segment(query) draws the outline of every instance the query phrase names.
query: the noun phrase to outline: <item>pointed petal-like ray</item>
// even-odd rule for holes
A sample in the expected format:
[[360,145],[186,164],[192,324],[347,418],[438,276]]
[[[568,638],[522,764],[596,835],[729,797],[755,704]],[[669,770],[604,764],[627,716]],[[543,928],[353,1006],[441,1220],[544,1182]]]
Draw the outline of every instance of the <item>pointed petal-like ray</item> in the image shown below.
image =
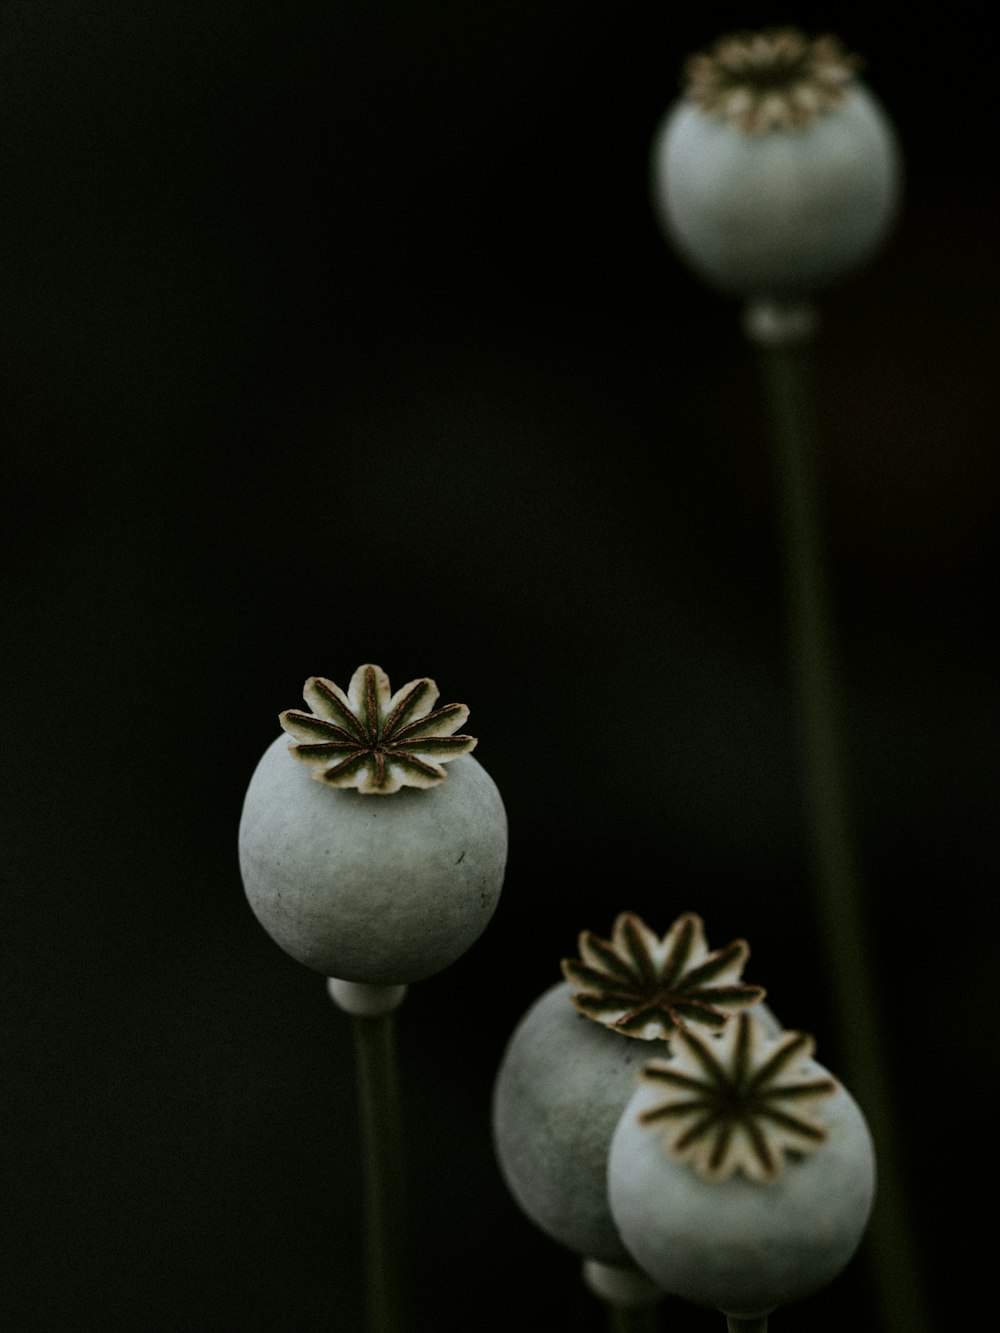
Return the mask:
[[645,1081],[666,1083],[674,1087],[704,1091],[705,1085],[703,1079],[677,1068],[675,1062],[670,1062],[663,1059],[654,1058],[645,1062],[641,1071],[641,1078]]
[[[609,980],[606,974],[597,968],[575,959],[564,959],[561,963],[561,969],[565,978],[584,991],[594,991],[602,998],[608,998],[613,996],[627,1004],[634,1001],[634,991],[626,989],[613,990],[609,988]],[[626,976],[623,983],[627,986],[629,980]]]
[[752,1006],[765,998],[766,994],[765,988],[751,984],[743,984],[727,986],[714,986],[690,988],[685,984],[681,993],[685,1001],[695,1003],[703,1003],[714,1007],[723,1006],[734,1009]]
[[670,1012],[674,1019],[674,1026],[684,1026],[693,1022],[716,1029],[724,1027],[731,1015],[709,1004],[685,998],[670,1003]]
[[668,1141],[672,1146],[678,1137],[695,1124],[707,1124],[712,1122],[711,1107],[707,1101],[693,1098],[689,1101],[666,1103],[648,1108],[639,1113],[638,1121],[644,1125],[660,1124],[666,1128]]
[[391,695],[391,689],[388,677],[382,669],[374,664],[366,664],[357,668],[352,676],[348,691],[349,702],[357,716],[367,740],[373,744],[379,737],[383,717]]
[[363,768],[368,758],[368,752],[364,750],[355,750],[340,762],[332,765],[321,772],[319,776],[324,783],[337,788],[352,787],[357,785],[359,771]]
[[582,960],[598,973],[602,973],[613,980],[628,983],[634,986],[642,983],[640,974],[624,959],[611,941],[602,939],[592,932],[583,931],[578,938],[578,946]]
[[391,696],[386,705],[382,730],[383,739],[388,739],[394,735],[401,726],[412,723],[428,714],[439,696],[439,691],[434,681],[428,678],[422,678],[410,682]]
[[[369,752],[366,756],[366,762],[357,788],[363,794],[391,795],[400,789],[403,784],[400,780],[398,771],[386,763],[383,756]],[[382,763],[376,762],[382,757]]]
[[761,1088],[773,1083],[783,1076],[793,1061],[804,1061],[812,1056],[815,1046],[813,1038],[807,1034],[791,1031],[783,1034],[768,1059],[755,1070],[752,1082],[753,1088]]
[[720,1084],[725,1081],[725,1072],[715,1052],[717,1048],[707,1039],[703,1039],[684,1027],[677,1031],[677,1038],[697,1065],[701,1067],[704,1072],[713,1083]]
[[818,1078],[811,1081],[797,1082],[793,1084],[776,1085],[765,1088],[761,1095],[766,1097],[770,1105],[777,1101],[813,1101],[817,1103],[836,1090],[836,1081],[831,1078]]
[[720,1124],[707,1153],[702,1160],[702,1170],[714,1176],[724,1169],[735,1127],[732,1122]]
[[451,735],[468,720],[469,710],[464,704],[450,704],[397,727],[390,737],[393,744],[416,737],[441,737]]
[[656,936],[635,913],[626,912],[618,916],[612,929],[612,942],[634,971],[643,986],[651,988],[660,982],[660,974],[653,960],[658,941]]
[[341,726],[360,739],[363,734],[361,724],[344,692],[332,682],[322,677],[312,677],[307,680],[303,690],[303,697],[315,715],[327,719]]
[[397,773],[405,774],[405,784],[419,787],[432,787],[447,777],[445,769],[436,763],[428,762],[416,755],[393,752],[388,757],[390,767]]
[[466,734],[457,735],[427,736],[395,740],[386,748],[396,755],[414,757],[424,755],[433,756],[434,760],[443,762],[471,752],[477,744],[477,739]]
[[809,1117],[792,1115],[769,1105],[764,1105],[759,1112],[760,1117],[785,1130],[788,1140],[788,1146],[794,1149],[801,1146],[799,1140],[804,1139],[813,1144],[825,1141],[827,1134],[827,1129],[822,1123]]
[[741,1121],[739,1125],[744,1143],[749,1150],[732,1161],[726,1174],[733,1174],[740,1166],[749,1179],[763,1182],[772,1180],[780,1173],[782,1166],[782,1147],[765,1133],[758,1120],[750,1118]]
[[296,739],[307,742],[316,741],[342,741],[356,747],[359,741],[359,735],[332,721],[297,710],[287,710],[278,716],[284,730]]
[[685,913],[675,921],[663,942],[665,955],[661,970],[661,974],[664,985],[673,985],[686,971],[692,959],[698,963],[707,951],[702,920],[695,913]]
[[661,1004],[652,1003],[623,1014],[614,1024],[615,1030],[643,1040],[668,1039],[677,1028],[679,1024],[673,1012]]
[[717,1128],[718,1119],[711,1109],[704,1109],[682,1126],[670,1145],[679,1157],[693,1158],[696,1162],[710,1152],[714,1141],[714,1132]]
[[729,1052],[728,1073],[731,1082],[738,1088],[742,1088],[749,1082],[754,1061],[754,1055],[760,1043],[754,1037],[759,1030],[745,1013],[739,1013],[733,1023],[733,1037]]
[[683,972],[685,987],[700,986],[710,982],[734,981],[738,977],[749,956],[749,947],[744,940],[735,940],[723,948],[712,952],[702,963]]
[[333,741],[313,744],[297,744],[290,747],[296,758],[311,767],[324,769],[339,764],[353,755],[364,754],[368,752],[359,748],[356,742]]
[[629,1010],[629,1004],[622,1002],[621,998],[586,992],[577,992],[570,997],[575,1009],[609,1027],[615,1027],[621,1016]]

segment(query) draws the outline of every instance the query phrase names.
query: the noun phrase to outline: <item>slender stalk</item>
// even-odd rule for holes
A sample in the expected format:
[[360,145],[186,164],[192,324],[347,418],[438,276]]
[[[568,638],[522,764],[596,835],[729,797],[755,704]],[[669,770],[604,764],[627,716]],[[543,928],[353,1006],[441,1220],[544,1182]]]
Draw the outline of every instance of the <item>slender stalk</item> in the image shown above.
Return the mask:
[[582,1265],[583,1281],[590,1291],[604,1302],[610,1333],[656,1333],[658,1326],[658,1307],[664,1293],[645,1273],[633,1264],[609,1264],[588,1257]]
[[658,1307],[650,1306],[626,1308],[609,1303],[607,1307],[609,1333],[658,1333]]
[[732,1315],[727,1315],[727,1333],[767,1333],[768,1325],[768,1316],[765,1314],[757,1316],[743,1317]]
[[807,812],[812,836],[819,928],[827,950],[827,982],[831,991],[843,1074],[868,1119],[878,1155],[879,1190],[868,1238],[870,1254],[876,1265],[884,1329],[923,1333],[929,1328],[920,1291],[920,1270],[902,1186],[893,1111],[887,1083],[887,1062],[855,849],[843,739],[841,699],[822,546],[817,461],[817,433],[813,417],[808,344],[804,342],[761,347],[764,390],[775,454],[776,481],[782,514],[791,658],[800,719]]
[[367,1252],[367,1295],[370,1333],[402,1333],[404,1326],[404,1231],[402,1201],[402,1155],[398,1087],[394,1035],[394,1015],[391,1010],[371,1016],[352,1015],[359,1082],[359,1105],[364,1157]]

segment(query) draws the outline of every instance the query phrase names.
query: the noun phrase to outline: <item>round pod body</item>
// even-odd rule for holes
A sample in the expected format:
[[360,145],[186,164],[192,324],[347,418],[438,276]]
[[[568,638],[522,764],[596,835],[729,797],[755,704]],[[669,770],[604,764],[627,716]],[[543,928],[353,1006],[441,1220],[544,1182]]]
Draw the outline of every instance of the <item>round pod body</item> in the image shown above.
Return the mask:
[[[737,1173],[722,1180],[704,1180],[689,1164],[666,1151],[656,1126],[642,1123],[639,1117],[658,1102],[657,1088],[643,1082],[634,1092],[613,1135],[609,1163],[609,1202],[619,1232],[638,1265],[669,1293],[737,1315],[759,1315],[812,1293],[835,1277],[853,1256],[867,1224],[875,1189],[875,1156],[867,1124],[853,1097],[839,1083],[818,1114],[827,1132],[823,1146],[789,1161],[778,1179],[760,1183]],[[804,1070],[817,1078],[830,1077],[822,1066],[811,1060]]]
[[582,1015],[573,1007],[569,982],[553,985],[528,1010],[511,1036],[499,1068],[493,1094],[493,1129],[497,1155],[506,1184],[520,1207],[547,1235],[582,1256],[612,1264],[631,1264],[631,1258],[618,1235],[607,1201],[607,1162],[612,1133],[635,1087],[635,1077],[644,1060],[665,1046],[661,1041],[639,1041],[614,1032]]
[[503,882],[507,850],[507,819],[499,791],[485,769],[469,754],[451,762],[447,780],[429,789],[405,788],[388,796],[371,796],[318,783],[289,752],[288,737],[282,733],[262,756],[247,789],[239,830],[240,865],[247,899],[260,924],[289,955],[318,972],[347,981],[386,985],[404,984],[434,975],[461,956],[481,934],[495,910]]
[[900,156],[893,127],[878,101],[862,83],[854,82],[839,105],[817,115],[803,128],[770,128],[754,134],[703,110],[691,98],[683,98],[666,115],[653,139],[650,186],[658,220],[680,253],[707,281],[726,292],[748,298],[804,296],[847,275],[872,256],[887,234],[898,207],[901,182]]

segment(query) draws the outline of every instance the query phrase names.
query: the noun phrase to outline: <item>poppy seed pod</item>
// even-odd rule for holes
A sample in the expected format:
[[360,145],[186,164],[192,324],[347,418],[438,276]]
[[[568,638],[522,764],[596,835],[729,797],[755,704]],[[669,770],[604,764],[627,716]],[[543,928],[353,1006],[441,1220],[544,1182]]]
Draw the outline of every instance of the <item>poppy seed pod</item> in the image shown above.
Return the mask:
[[644,1057],[643,1043],[628,1040],[584,1018],[573,1008],[569,982],[554,985],[531,1006],[513,1034],[500,1068],[494,1092],[493,1125],[498,1158],[508,1188],[522,1210],[553,1239],[581,1256],[623,1266],[631,1258],[620,1240],[607,1205],[605,1171],[610,1140]]
[[492,916],[502,887],[507,848],[507,818],[498,790],[484,768],[469,753],[476,740],[454,733],[469,713],[462,704],[431,710],[439,693],[431,680],[415,680],[393,695],[384,672],[370,663],[357,669],[347,693],[320,677],[306,682],[305,697],[314,712],[289,711],[281,715],[282,727],[300,742],[289,747],[287,735],[278,736],[262,757],[247,789],[239,831],[240,864],[248,903],[265,929],[290,956],[329,977],[368,985],[398,986],[433,975],[457,959],[478,938]]
[[586,1259],[624,1267],[632,1262],[613,1221],[607,1199],[607,1162],[612,1133],[633,1090],[639,1067],[652,1054],[670,1052],[667,1040],[684,1023],[713,1026],[726,1022],[728,1012],[760,1001],[764,990],[738,980],[749,950],[742,939],[710,953],[699,917],[685,913],[661,939],[631,912],[618,916],[609,941],[586,931],[579,936],[580,959],[563,961],[564,981],[551,987],[532,1005],[515,1030],[504,1053],[494,1089],[493,1124],[496,1151],[505,1182],[522,1210],[549,1236]]
[[687,63],[685,95],[668,111],[653,140],[650,187],[658,220],[682,256],[713,286],[746,299],[794,299],[808,295],[846,275],[870,258],[884,239],[897,210],[902,171],[895,133],[879,102],[855,76],[855,63],[831,37],[810,41],[792,29],[722,39],[709,54],[696,55]]
[[770,1039],[748,1013],[738,1015],[717,1038],[680,1032],[668,1060],[650,1060],[613,1136],[608,1171],[610,1205],[619,1233],[639,1266],[667,1291],[736,1316],[752,1318],[809,1294],[836,1277],[857,1248],[871,1212],[875,1180],[874,1150],[865,1120],[850,1094],[813,1059],[811,1038],[790,1031]]

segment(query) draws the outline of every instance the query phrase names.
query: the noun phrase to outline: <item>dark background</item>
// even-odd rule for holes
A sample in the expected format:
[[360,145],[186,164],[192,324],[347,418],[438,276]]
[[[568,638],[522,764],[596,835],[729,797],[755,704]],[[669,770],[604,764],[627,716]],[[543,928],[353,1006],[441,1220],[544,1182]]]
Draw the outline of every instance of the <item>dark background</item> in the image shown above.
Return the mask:
[[[508,1033],[586,927],[606,934],[617,911],[633,907],[660,931],[683,909],[701,912],[713,944],[744,934],[780,1018],[814,1032],[826,1063],[838,1059],[812,903],[783,633],[779,549],[753,359],[732,303],[701,288],[658,238],[646,199],[647,145],[688,53],[731,28],[790,19],[844,36],[898,123],[907,166],[907,204],[893,243],[867,273],[827,297],[817,353],[830,546],[872,949],[878,963],[892,1086],[924,1281],[942,1326],[960,1327],[983,1262],[963,1214],[989,1168],[990,1110],[976,1078],[997,1038],[992,978],[997,852],[995,585],[997,292],[994,91],[969,35],[962,53],[939,26],[900,33],[811,5],[800,11],[546,0],[482,3],[5,2],[2,21],[2,342],[6,717],[4,890],[10,1236],[3,1246],[10,1329],[287,1330],[362,1327],[359,1172],[350,1025],[326,1000],[322,980],[280,954],[244,905],[234,848],[242,795],[256,761],[311,673],[345,683],[360,661],[380,662],[396,685],[425,673],[471,708],[478,757],[502,789],[512,826],[507,888],[489,931],[462,961],[412,990],[399,1015],[419,1329],[604,1327],[601,1308],[580,1286],[576,1260],[543,1238],[506,1197],[489,1143],[489,1088]],[[832,1288],[771,1321],[788,1330],[879,1327],[863,1257]],[[675,1309],[670,1327],[718,1328],[718,1315]]]

